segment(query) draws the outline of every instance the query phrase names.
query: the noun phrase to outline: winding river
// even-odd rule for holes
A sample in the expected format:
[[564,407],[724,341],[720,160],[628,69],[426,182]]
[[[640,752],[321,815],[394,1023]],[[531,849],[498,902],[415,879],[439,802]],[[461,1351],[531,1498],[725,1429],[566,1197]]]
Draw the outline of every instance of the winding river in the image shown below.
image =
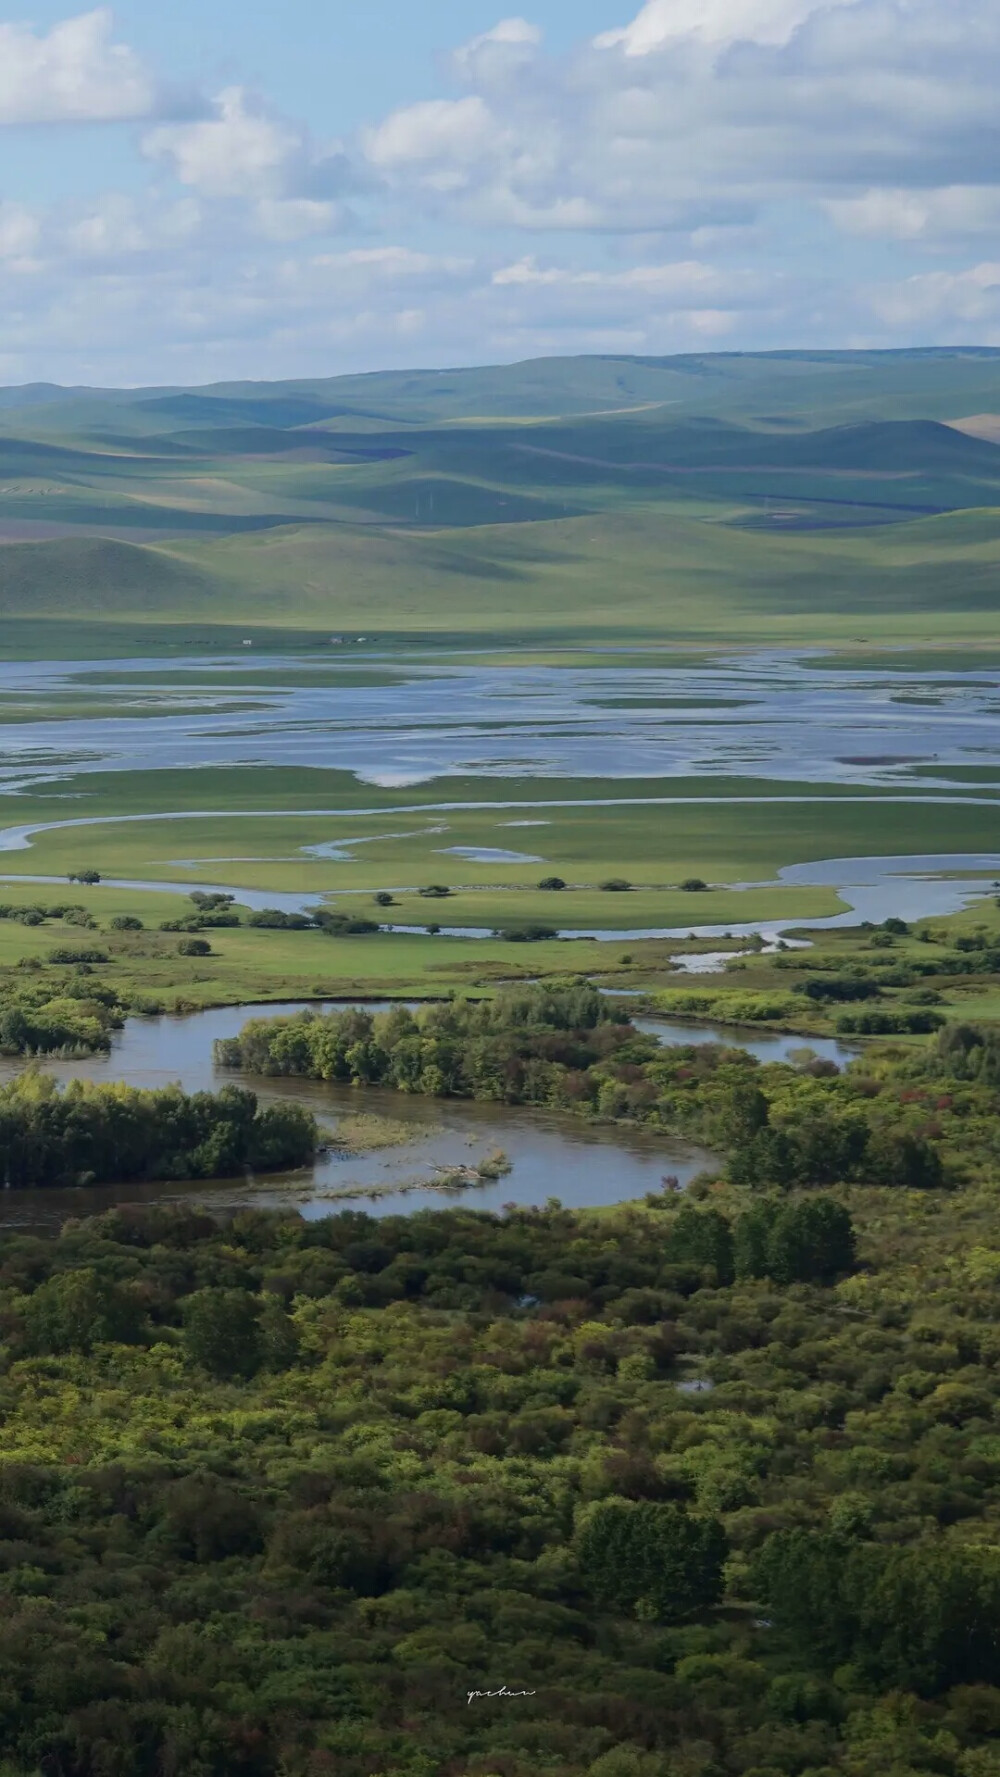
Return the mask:
[[[0,1225],[51,1228],[69,1217],[98,1213],[118,1202],[196,1200],[218,1207],[291,1205],[312,1220],[348,1207],[361,1208],[376,1216],[456,1203],[496,1211],[508,1203],[540,1204],[553,1195],[572,1208],[594,1207],[637,1198],[660,1189],[665,1176],[676,1178],[681,1187],[715,1163],[712,1156],[694,1145],[635,1127],[591,1124],[568,1115],[466,1101],[433,1101],[377,1089],[358,1090],[331,1083],[241,1076],[214,1066],[215,1039],[235,1036],[250,1017],[285,1015],[306,1009],[299,1002],[211,1009],[181,1017],[131,1018],[114,1039],[110,1055],[46,1064],[46,1070],[60,1079],[122,1080],[139,1087],[160,1087],[176,1081],[187,1091],[213,1090],[234,1079],[248,1085],[266,1102],[291,1098],[311,1109],[323,1124],[345,1113],[370,1112],[409,1124],[414,1134],[404,1145],[348,1155],[332,1150],[319,1156],[312,1171],[226,1185],[211,1184],[93,1187],[74,1191],[0,1192]],[[830,1039],[640,1018],[636,1024],[665,1044],[710,1042],[745,1048],[763,1061],[787,1061],[806,1048],[843,1064],[857,1051]],[[445,1192],[429,1184],[438,1170],[475,1165],[500,1149],[511,1160],[511,1173],[487,1184]],[[337,1002],[310,1007],[318,1012],[363,1004],[368,1011],[388,1010],[387,1002]],[[0,1079],[11,1079],[27,1065],[18,1060],[0,1060]]]

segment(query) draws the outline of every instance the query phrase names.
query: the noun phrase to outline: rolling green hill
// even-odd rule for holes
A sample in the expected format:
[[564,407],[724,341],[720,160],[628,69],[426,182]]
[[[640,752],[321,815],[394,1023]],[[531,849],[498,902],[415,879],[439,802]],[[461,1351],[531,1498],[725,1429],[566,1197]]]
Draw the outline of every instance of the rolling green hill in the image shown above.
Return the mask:
[[[320,630],[355,627],[395,634],[606,637],[625,632],[698,640],[721,631],[731,637],[916,639],[1000,633],[1000,446],[983,433],[982,418],[1000,412],[1000,350],[934,352],[721,354],[659,359],[616,357],[549,359],[521,365],[169,390],[61,390],[45,384],[0,392],[0,614],[28,621],[266,624]],[[974,414],[978,436],[956,428]]]

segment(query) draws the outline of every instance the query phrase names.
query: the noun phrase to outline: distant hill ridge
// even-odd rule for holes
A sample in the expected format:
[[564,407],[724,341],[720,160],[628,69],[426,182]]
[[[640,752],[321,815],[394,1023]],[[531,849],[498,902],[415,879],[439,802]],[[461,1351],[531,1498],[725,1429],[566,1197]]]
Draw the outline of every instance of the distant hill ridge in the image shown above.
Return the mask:
[[0,616],[48,619],[297,624],[340,629],[564,634],[632,624],[656,633],[702,634],[718,620],[727,634],[876,620],[918,623],[946,608],[950,622],[1000,608],[1000,347],[879,352],[788,352],[546,358],[510,365],[407,370],[182,388],[86,389],[39,383],[0,391]]

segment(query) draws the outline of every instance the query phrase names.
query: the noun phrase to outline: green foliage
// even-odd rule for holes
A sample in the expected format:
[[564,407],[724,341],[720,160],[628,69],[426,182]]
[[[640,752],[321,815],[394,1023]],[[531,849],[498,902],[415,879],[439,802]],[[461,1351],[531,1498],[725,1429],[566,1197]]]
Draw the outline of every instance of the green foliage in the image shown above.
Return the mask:
[[502,928],[497,931],[496,935],[508,941],[515,942],[535,942],[549,940],[558,936],[557,929],[541,923],[533,922],[521,926]]
[[270,908],[249,912],[245,923],[250,927],[261,929],[296,930],[314,930],[317,922],[308,915],[287,912],[280,909]]
[[263,1353],[258,1303],[243,1290],[207,1288],[196,1292],[186,1300],[184,1311],[184,1347],[188,1356],[214,1377],[228,1379],[252,1376],[260,1365]]
[[314,1119],[296,1104],[259,1109],[255,1094],[229,1085],[219,1093],[184,1094],[177,1086],[154,1091],[74,1080],[61,1092],[50,1077],[28,1072],[0,1089],[0,1176],[6,1186],[24,1189],[101,1182],[236,1177],[249,1170],[270,1171],[304,1165],[314,1157],[317,1135]]
[[29,1298],[24,1311],[25,1338],[29,1349],[37,1353],[56,1354],[71,1352],[89,1353],[95,1345],[112,1341],[129,1343],[138,1338],[142,1320],[140,1305],[137,1299],[89,1267],[52,1276],[37,1288]]
[[[854,1233],[849,1212],[843,1205],[826,1196],[814,1196],[776,1207],[770,1215],[771,1206],[754,1209],[739,1221],[733,1238],[739,1242],[741,1276],[772,1277],[779,1285],[806,1282],[828,1284],[853,1270],[855,1255]],[[740,1232],[744,1221],[749,1225]]]
[[179,956],[204,957],[212,954],[212,947],[209,941],[195,937],[182,939],[177,948]]
[[645,1621],[675,1622],[706,1611],[720,1600],[723,1590],[722,1575],[728,1544],[722,1525],[716,1518],[696,1518],[677,1506],[644,1502],[636,1504],[612,1503],[598,1507],[589,1518],[579,1542],[579,1558],[585,1581],[600,1602],[636,1611]]
[[797,1530],[777,1533],[765,1543],[755,1563],[754,1582],[778,1624],[823,1667],[850,1660],[870,1683],[935,1695],[957,1684],[990,1684],[995,1677],[1000,1633],[1000,1561],[994,1549],[975,1551],[939,1541],[918,1549],[900,1549]]
[[[76,975],[53,978],[47,973],[37,981],[19,981],[15,987],[5,982],[0,989],[0,1052],[8,1055],[83,1054],[108,1050],[112,1033],[124,1023],[125,1007],[114,990],[102,987]],[[75,951],[65,953],[76,958],[82,953]]]
[[[81,1777],[328,1777],[458,1777],[677,1777],[677,1771],[874,1774],[885,1765],[947,1777],[989,1777],[1000,1698],[991,1683],[998,1592],[987,1532],[997,1505],[995,1273],[969,1243],[992,1235],[994,1200],[944,1194],[934,1218],[915,1213],[923,1198],[851,1194],[863,1220],[864,1270],[839,1287],[724,1274],[728,1211],[689,1204],[596,1217],[551,1208],[492,1217],[462,1209],[377,1219],[351,1211],[318,1221],[247,1208],[223,1223],[193,1205],[122,1207],[47,1237],[9,1230],[0,1250],[2,1460],[0,1464],[0,1749],[17,1777],[52,1768]],[[691,1367],[715,1389],[687,1392]],[[772,1204],[775,1221],[804,1196]],[[585,1009],[566,991],[564,1018]],[[467,1699],[506,1686],[502,1700]]]
[[834,1067],[805,1072],[786,1066],[761,1067],[749,1054],[716,1045],[662,1048],[626,1021],[626,1014],[585,984],[548,982],[505,991],[488,1001],[454,1001],[411,1012],[401,1007],[377,1016],[360,1010],[250,1021],[237,1038],[216,1044],[216,1062],[252,1073],[302,1076],[426,1095],[542,1105],[608,1118],[628,1118],[691,1136],[728,1151],[727,1175],[733,1184],[764,1190],[822,1186],[852,1180],[909,1188],[934,1189],[945,1180],[944,1138],[961,1158],[963,1121],[970,1108],[962,1081],[990,1090],[995,1051],[981,1032],[942,1039],[943,1047],[884,1062],[876,1077],[859,1064],[843,1074]]

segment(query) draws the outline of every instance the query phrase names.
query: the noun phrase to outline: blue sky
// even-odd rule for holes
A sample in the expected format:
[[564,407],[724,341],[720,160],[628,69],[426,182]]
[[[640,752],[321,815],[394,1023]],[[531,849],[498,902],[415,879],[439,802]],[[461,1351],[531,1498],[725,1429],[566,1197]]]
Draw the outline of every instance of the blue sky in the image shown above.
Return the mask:
[[520,14],[483,0],[284,0],[280,8],[250,0],[129,0],[96,11],[23,0],[26,11],[0,15],[0,382],[48,380],[118,384],[315,375],[402,365],[500,361],[551,353],[606,351],[654,353],[759,347],[1000,343],[1000,128],[996,120],[1000,11],[995,0],[529,0]]

